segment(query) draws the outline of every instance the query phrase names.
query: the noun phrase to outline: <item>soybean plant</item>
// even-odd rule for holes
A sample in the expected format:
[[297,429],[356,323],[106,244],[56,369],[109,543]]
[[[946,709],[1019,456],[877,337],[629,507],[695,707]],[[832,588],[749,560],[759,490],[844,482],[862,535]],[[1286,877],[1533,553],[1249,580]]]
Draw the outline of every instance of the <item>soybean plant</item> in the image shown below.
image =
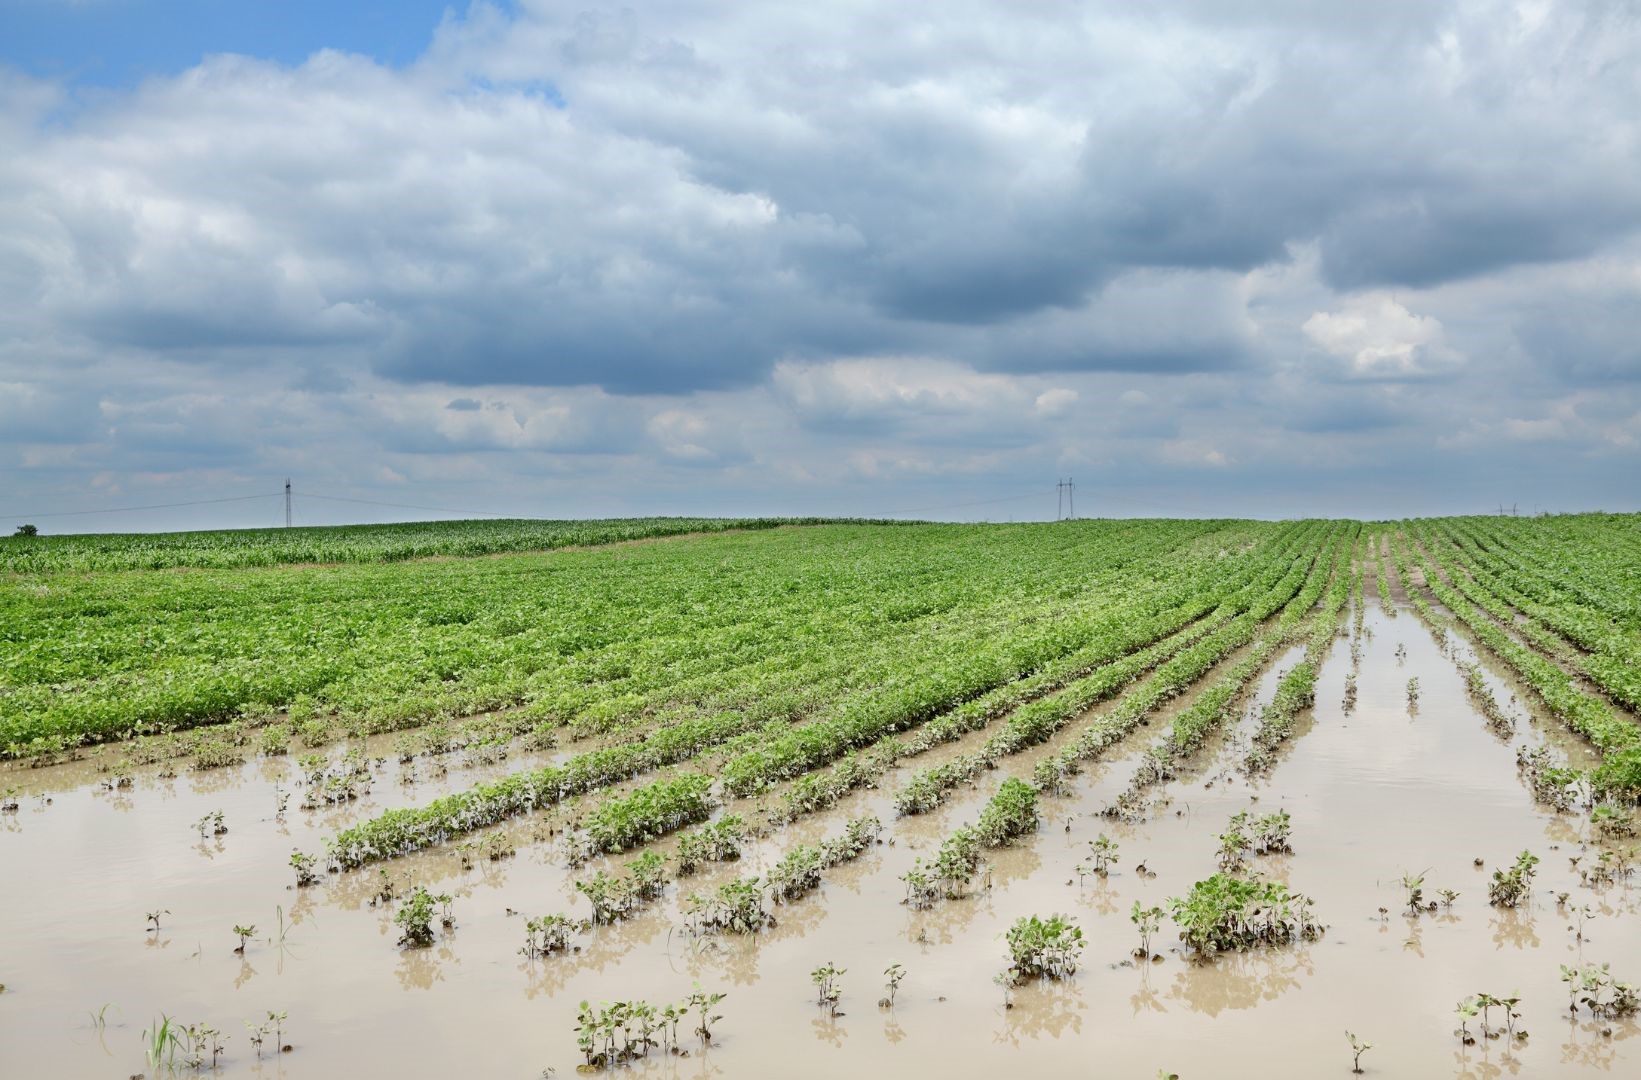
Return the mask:
[[1360,1075],[1364,1072],[1360,1064],[1361,1055],[1373,1048],[1371,1044],[1359,1039],[1355,1034],[1347,1030],[1346,1034],[1353,1054],[1353,1063],[1352,1072]]
[[879,1001],[880,1007],[893,1008],[899,984],[904,979],[906,972],[903,966],[898,963],[892,963],[885,969],[884,974],[887,980],[886,984],[887,996]]
[[818,1005],[829,1010],[831,1016],[835,1018],[838,1014],[838,1005],[841,995],[841,989],[838,985],[838,977],[846,973],[846,969],[837,968],[831,961],[824,965],[813,970],[810,977],[813,984],[817,987]]
[[1141,936],[1141,944],[1134,955],[1143,959],[1152,955],[1151,948],[1152,937],[1160,928],[1160,922],[1164,912],[1160,906],[1143,907],[1139,901],[1135,900],[1130,917]]
[[418,885],[411,895],[394,915],[394,922],[400,927],[401,933],[398,943],[401,947],[422,947],[432,944],[434,934],[431,925],[436,905],[442,905],[444,910],[444,924],[450,926],[449,908],[452,898],[449,894],[432,894],[424,886]]

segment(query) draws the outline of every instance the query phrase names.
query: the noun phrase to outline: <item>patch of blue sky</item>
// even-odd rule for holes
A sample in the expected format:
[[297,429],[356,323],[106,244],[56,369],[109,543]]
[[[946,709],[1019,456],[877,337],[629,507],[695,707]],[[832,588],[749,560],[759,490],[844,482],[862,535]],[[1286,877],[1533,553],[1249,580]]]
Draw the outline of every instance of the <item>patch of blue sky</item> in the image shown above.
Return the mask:
[[[365,55],[389,66],[404,66],[423,54],[445,15],[462,15],[467,5],[446,0],[25,0],[0,0],[0,64],[40,77],[63,80],[76,85],[116,88],[131,86],[147,78],[184,71],[212,54],[232,53],[294,65],[327,48]],[[509,0],[492,6],[512,7]]]

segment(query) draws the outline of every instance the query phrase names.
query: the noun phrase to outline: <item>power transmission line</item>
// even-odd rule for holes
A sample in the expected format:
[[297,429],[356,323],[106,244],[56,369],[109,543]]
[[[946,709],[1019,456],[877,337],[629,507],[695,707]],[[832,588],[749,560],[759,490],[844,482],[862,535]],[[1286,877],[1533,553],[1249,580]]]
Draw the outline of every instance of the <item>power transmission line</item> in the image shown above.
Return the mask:
[[65,511],[42,513],[19,513],[9,515],[18,518],[42,518],[91,515],[176,508],[246,501],[279,497],[276,492],[257,495],[136,506],[116,507],[94,510]]
[[244,496],[131,506],[111,507],[89,510],[23,513],[15,513],[8,516],[22,519],[87,516],[211,505],[269,499],[284,499],[285,523],[288,528],[293,524],[294,496],[334,502],[350,503],[399,509],[408,509],[459,515],[510,518],[517,514],[448,508],[326,495],[295,488],[288,478],[282,491]]
[[901,512],[911,514],[933,512],[950,509],[959,509],[968,507],[1039,498],[1046,494],[1045,490],[1035,490],[1023,494],[992,499],[976,500],[961,503],[908,509]]
[[438,507],[323,495],[299,489],[296,493],[305,498],[400,509],[409,509],[469,516],[487,516],[501,518],[508,518],[516,516],[515,514]]

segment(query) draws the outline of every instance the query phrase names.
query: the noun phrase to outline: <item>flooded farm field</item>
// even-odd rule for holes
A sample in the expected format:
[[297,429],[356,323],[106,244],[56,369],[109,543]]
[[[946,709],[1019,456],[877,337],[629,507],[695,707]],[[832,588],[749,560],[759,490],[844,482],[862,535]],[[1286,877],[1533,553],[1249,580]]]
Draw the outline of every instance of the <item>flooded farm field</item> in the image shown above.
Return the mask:
[[[1368,1076],[1626,1076],[1641,1071],[1641,1025],[1621,1007],[1624,980],[1641,979],[1641,917],[1624,829],[1592,816],[1588,785],[1602,754],[1568,728],[1440,603],[1430,604],[1424,575],[1394,571],[1388,539],[1336,563],[1368,578],[1311,650],[1260,612],[1260,634],[1219,651],[1176,692],[1140,709],[1124,682],[1022,745],[996,743],[1001,717],[883,758],[824,799],[800,802],[804,773],[715,799],[708,824],[731,816],[745,824],[738,857],[680,870],[680,845],[703,826],[671,827],[615,852],[588,847],[602,804],[651,790],[657,775],[636,775],[346,869],[327,867],[326,845],[346,830],[528,771],[552,769],[619,741],[591,734],[532,749],[396,752],[390,734],[203,769],[177,758],[132,765],[114,743],[60,764],[7,766],[0,843],[7,901],[0,908],[0,1071],[9,1076],[536,1076],[612,1072],[652,1077],[1073,1075],[1302,1078],[1349,1073],[1356,1059]],[[1314,929],[1210,954],[1182,939],[1178,901],[1207,879],[1279,884],[1307,900]],[[974,875],[919,896],[913,886],[968,825],[984,834],[1005,779],[1028,783],[1036,823],[983,848]],[[1010,931],[1022,917],[1066,915],[1082,934],[1069,969],[1039,978],[1011,954]],[[1288,674],[1316,655],[1313,699],[1256,755]],[[1207,735],[1165,760],[1158,749],[1217,685],[1235,686]],[[756,877],[755,932],[713,927],[729,887]],[[735,744],[661,767],[658,776],[727,775]],[[959,778],[917,813],[903,813],[908,784],[946,766]],[[1206,620],[1155,658],[1151,679],[1219,632]],[[428,889],[427,944],[402,941],[417,887]],[[609,901],[596,884],[637,880],[640,851],[657,853],[655,876]],[[678,1021],[664,1012],[695,994],[724,997],[705,1007],[710,1041],[700,1036],[701,999]],[[549,932],[533,920],[559,913],[562,946],[527,955]],[[313,853],[313,883],[299,888],[292,853]],[[1250,839],[1287,815],[1268,851]],[[602,1008],[640,1001],[656,1007],[609,1016]],[[789,855],[821,853],[795,876]],[[194,1031],[156,1047],[168,1024]],[[1111,732],[1091,752],[1088,731]]]

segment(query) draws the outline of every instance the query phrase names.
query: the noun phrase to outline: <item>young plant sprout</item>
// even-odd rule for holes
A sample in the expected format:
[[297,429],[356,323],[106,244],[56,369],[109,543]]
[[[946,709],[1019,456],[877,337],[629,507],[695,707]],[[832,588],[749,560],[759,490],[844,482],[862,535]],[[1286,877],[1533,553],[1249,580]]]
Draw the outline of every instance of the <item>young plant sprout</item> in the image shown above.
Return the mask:
[[1087,858],[1077,864],[1077,871],[1080,881],[1090,875],[1103,878],[1108,876],[1110,868],[1119,861],[1119,845],[1101,832],[1097,839],[1088,841],[1089,853]]
[[432,943],[434,935],[431,924],[437,907],[442,905],[447,914],[452,898],[449,894],[432,894],[424,886],[418,885],[394,916],[394,922],[399,926],[401,933],[398,943],[401,948],[424,947]]
[[1372,1048],[1372,1044],[1362,1040],[1355,1034],[1347,1030],[1346,1035],[1350,1045],[1353,1056],[1352,1073],[1361,1075],[1364,1071],[1360,1065],[1360,1061],[1363,1054]]
[[1596,917],[1596,912],[1586,903],[1574,911],[1576,925],[1568,927],[1575,930],[1575,940],[1582,943],[1585,939],[1585,925],[1587,921]]
[[1561,978],[1568,986],[1570,996],[1569,1013],[1576,1015],[1582,1003],[1596,1019],[1609,1020],[1634,1016],[1641,1008],[1641,991],[1635,985],[1612,977],[1608,964],[1579,967],[1560,966]]
[[1219,845],[1217,857],[1220,870],[1224,873],[1236,873],[1242,869],[1252,846],[1252,841],[1243,830],[1248,815],[1243,812],[1234,816],[1226,830],[1218,835]]
[[206,1024],[197,1024],[181,1029],[180,1044],[185,1048],[185,1066],[198,1070],[209,1064],[210,1069],[215,1070],[218,1058],[226,1051],[223,1045],[225,1037],[215,1028]]
[[1509,870],[1494,870],[1489,888],[1489,902],[1497,907],[1515,908],[1528,896],[1539,859],[1524,849]]
[[1455,1033],[1463,1045],[1473,1045],[1475,1041],[1474,1037],[1469,1033],[1468,1023],[1479,1015],[1481,1010],[1479,999],[1472,996],[1460,1000],[1456,1007],[1456,1011],[1460,1021],[1460,1027]]
[[1153,936],[1158,932],[1164,911],[1160,906],[1143,907],[1139,901],[1135,900],[1130,917],[1141,937],[1141,944],[1133,955],[1143,959],[1152,955],[1151,946]]
[[1291,815],[1283,810],[1252,818],[1253,836],[1253,848],[1256,853],[1262,855],[1270,854],[1291,853]]
[[994,976],[992,981],[1002,989],[1005,1009],[1013,1009],[1013,991],[1017,983],[1017,976],[1014,968],[1010,966]]
[[585,922],[578,923],[561,914],[554,914],[526,920],[526,944],[519,950],[528,960],[558,952],[568,951],[571,932],[587,927]]
[[833,1019],[838,1016],[838,1004],[841,997],[841,989],[837,981],[847,970],[838,968],[831,961],[811,971],[810,979],[817,989],[817,998],[819,1006],[828,1010]]
[[142,1033],[149,1071],[157,1073],[162,1067],[174,1064],[177,1051],[181,1048],[186,1054],[187,1046],[182,1027],[174,1023],[169,1016],[162,1013],[160,1019]]
[[906,971],[900,963],[892,963],[884,970],[887,994],[879,1003],[881,1007],[893,1008],[899,985],[906,975]]
[[296,883],[299,888],[311,886],[317,882],[318,878],[315,872],[316,858],[311,855],[303,853],[298,850],[293,850],[288,863],[296,873]]
[[1408,706],[1410,710],[1416,708],[1419,700],[1420,692],[1419,678],[1415,676],[1408,680],[1406,686],[1406,691]]
[[255,925],[249,926],[235,925],[232,932],[239,938],[240,944],[233,952],[240,954],[245,954],[248,941],[255,933]]
[[147,928],[149,932],[159,932],[161,924],[161,916],[170,914],[169,909],[160,909],[146,913],[146,922],[149,924]]
[[576,1023],[577,1045],[587,1062],[578,1071],[590,1072],[624,1065],[645,1058],[654,1047],[665,1047],[674,1053],[685,1053],[678,1043],[678,1025],[694,1009],[698,1010],[699,1020],[696,1030],[704,1046],[711,1042],[711,1025],[723,1017],[709,1013],[724,997],[723,993],[705,994],[697,983],[694,993],[681,1003],[670,1003],[659,1009],[643,1000],[621,1001],[595,1008],[585,1000],[580,1003]]
[[1406,897],[1405,905],[1409,914],[1416,916],[1425,909],[1425,902],[1423,896],[1423,885],[1428,869],[1416,875],[1404,872],[1398,882],[1405,891]]
[[1445,888],[1438,890],[1442,905],[1445,910],[1450,910],[1453,904],[1460,895],[1458,891],[1450,889]]
[[711,1011],[727,996],[724,992],[704,993],[698,983],[695,988],[685,1003],[686,1008],[695,1010],[697,1015],[697,1026],[695,1032],[701,1038],[703,1045],[709,1045],[712,1039],[711,1025],[722,1019],[722,1015],[711,1015]]

